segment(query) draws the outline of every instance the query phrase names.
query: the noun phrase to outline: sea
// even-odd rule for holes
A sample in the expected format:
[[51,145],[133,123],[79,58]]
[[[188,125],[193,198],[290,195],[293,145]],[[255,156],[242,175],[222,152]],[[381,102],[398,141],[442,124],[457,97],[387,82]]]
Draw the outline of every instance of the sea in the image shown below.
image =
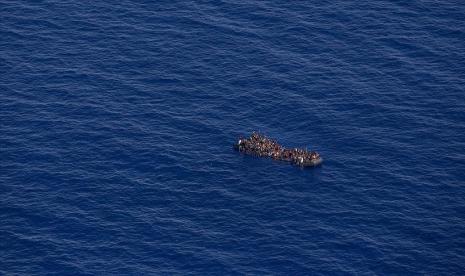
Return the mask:
[[[318,1],[245,0],[193,1],[88,1],[51,0],[33,1],[3,0],[0,4],[0,275],[465,275],[465,2],[432,0]],[[250,135],[255,130],[286,146],[318,151],[325,161],[319,168],[300,168],[284,162],[241,154],[232,148],[238,137]]]

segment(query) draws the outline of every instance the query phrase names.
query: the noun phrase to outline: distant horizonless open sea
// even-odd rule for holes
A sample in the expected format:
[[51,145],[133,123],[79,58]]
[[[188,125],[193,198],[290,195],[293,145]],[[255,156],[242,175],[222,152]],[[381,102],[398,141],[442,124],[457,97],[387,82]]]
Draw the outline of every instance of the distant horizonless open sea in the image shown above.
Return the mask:
[[[0,3],[0,275],[465,275],[465,2],[426,0],[398,1],[80,1],[29,1],[7,0]],[[249,136],[255,130],[274,139],[287,148],[305,148],[318,152],[325,159],[321,167],[303,169],[284,162],[245,155],[232,149],[239,136]]]

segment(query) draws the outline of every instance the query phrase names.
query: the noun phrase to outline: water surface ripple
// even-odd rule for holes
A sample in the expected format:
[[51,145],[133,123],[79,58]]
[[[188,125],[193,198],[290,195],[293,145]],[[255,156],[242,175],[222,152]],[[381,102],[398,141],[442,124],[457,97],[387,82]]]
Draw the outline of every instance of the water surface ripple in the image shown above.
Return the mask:
[[[459,1],[233,1],[30,1],[6,0],[0,6],[0,275],[53,275],[248,274],[281,275],[376,274],[461,275],[465,270],[465,5]],[[303,170],[280,162],[240,155],[231,146],[238,135],[246,135],[257,129],[288,147],[305,147],[319,151],[326,161],[322,168]]]

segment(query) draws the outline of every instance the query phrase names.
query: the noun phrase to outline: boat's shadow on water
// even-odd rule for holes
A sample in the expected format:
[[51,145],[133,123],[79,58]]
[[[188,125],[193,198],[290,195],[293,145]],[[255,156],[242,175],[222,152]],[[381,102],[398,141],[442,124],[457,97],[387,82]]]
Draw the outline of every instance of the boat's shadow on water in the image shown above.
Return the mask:
[[292,166],[295,170],[299,172],[299,174],[303,176],[303,177],[307,177],[312,180],[319,180],[323,173],[325,168],[324,169],[325,166],[323,162],[322,164],[316,165],[318,166],[308,167]]

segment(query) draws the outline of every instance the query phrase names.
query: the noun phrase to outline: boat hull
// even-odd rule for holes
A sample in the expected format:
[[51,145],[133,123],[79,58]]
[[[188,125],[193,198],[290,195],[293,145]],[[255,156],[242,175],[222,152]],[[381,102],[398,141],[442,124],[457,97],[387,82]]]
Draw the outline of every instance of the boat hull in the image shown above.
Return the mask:
[[275,160],[288,162],[294,165],[302,167],[313,167],[321,165],[323,163],[323,159],[315,152],[308,152],[307,150],[299,149],[286,149],[273,140],[259,134],[253,133],[251,137],[247,139],[239,139],[238,142],[234,144],[234,149],[245,154],[261,157],[270,158]]

